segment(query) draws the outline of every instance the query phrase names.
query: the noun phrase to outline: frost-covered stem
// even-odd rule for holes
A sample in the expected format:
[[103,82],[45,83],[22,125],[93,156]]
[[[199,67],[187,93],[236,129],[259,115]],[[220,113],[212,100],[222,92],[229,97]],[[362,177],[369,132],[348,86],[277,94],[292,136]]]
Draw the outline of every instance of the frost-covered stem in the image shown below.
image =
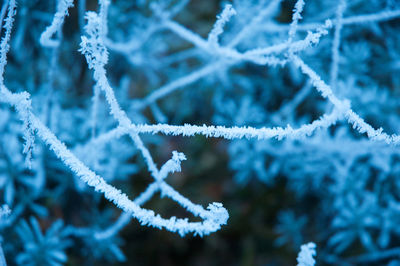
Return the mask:
[[100,134],[94,138],[85,143],[84,144],[75,146],[74,150],[79,150],[83,149],[83,150],[87,149],[91,147],[96,147],[100,145],[103,145],[112,141],[113,140],[118,139],[128,133],[128,131],[126,128],[122,127],[119,126],[102,134]]
[[228,58],[234,59],[234,61],[225,62],[220,60],[216,62],[213,62],[183,77],[173,81],[161,87],[150,94],[134,106],[135,109],[141,109],[147,106],[180,88],[184,86],[189,85],[198,80],[212,73],[223,66],[228,67],[244,60],[258,64],[267,65],[285,64],[285,61],[281,61],[277,60],[273,57],[268,58],[267,55],[274,53],[278,53],[290,48],[294,53],[305,49],[311,45],[318,43],[320,38],[328,33],[326,30],[331,27],[331,23],[328,19],[325,24],[318,28],[314,34],[310,32],[304,40],[298,41],[291,44],[286,42],[286,43],[275,45],[269,47],[253,49],[244,53],[240,53],[230,48],[221,47],[210,50],[208,43],[198,35],[183,27],[176,22],[168,20],[164,22],[166,27],[193,44],[197,47],[209,53],[212,52]]
[[150,106],[150,108],[155,119],[157,123],[166,123],[168,119],[167,118],[164,113],[163,113],[159,107],[156,102],[153,102]]
[[8,7],[9,0],[5,0],[3,3],[0,13],[0,34],[1,34],[3,22],[4,17],[7,11],[7,7]]
[[[115,235],[121,230],[129,223],[132,218],[132,214],[131,213],[123,212],[114,224],[103,230],[98,232],[96,232],[95,237],[98,239],[106,239],[110,237]],[[148,186],[145,191],[140,194],[133,202],[139,206],[140,206],[146,203],[159,189],[159,187],[157,183],[153,183]]]
[[[24,126],[23,137],[25,141],[23,152],[26,154],[26,164],[30,169],[31,165],[31,160],[32,150],[34,142],[34,133],[31,127],[30,116],[30,109],[31,109],[29,97],[28,93],[22,93],[18,96],[21,96],[21,102],[18,107],[22,117]],[[7,54],[9,50],[9,43],[11,36],[12,27],[14,19],[15,12],[15,1],[11,0],[9,3],[9,11],[6,19],[4,28],[6,29],[5,35],[2,39],[0,46],[0,92],[4,93],[4,74],[5,66],[7,62]]]
[[[132,218],[132,214],[128,212],[122,212],[119,218],[110,226],[100,231],[97,231],[94,236],[96,239],[100,240],[109,238],[115,235],[125,227],[129,223]],[[144,192],[141,193],[133,202],[139,206],[144,204],[159,190],[159,186],[157,182],[149,185]],[[91,233],[91,230],[88,230],[88,228],[74,228],[73,231],[79,235],[84,235],[87,233]]]
[[384,132],[382,128],[378,129],[375,129],[370,125],[364,121],[361,117],[348,107],[348,102],[339,100],[333,93],[330,87],[307,65],[298,57],[294,55],[293,61],[301,70],[305,74],[309,77],[312,83],[321,94],[323,97],[328,99],[333,105],[342,110],[348,110],[345,112],[345,116],[348,121],[358,132],[362,134],[366,133],[369,138],[378,141],[384,141],[389,144],[392,143],[397,145],[400,141],[400,136],[395,134],[390,135]]
[[228,48],[232,48],[236,46],[237,45],[250,34],[254,31],[254,27],[255,27],[259,24],[260,24],[263,19],[272,13],[278,8],[281,1],[282,0],[272,0],[267,7],[261,9],[260,13],[255,16],[252,20],[241,29],[229,43],[227,46]]
[[337,10],[336,15],[336,20],[334,36],[332,46],[332,59],[330,71],[330,81],[329,83],[332,88],[336,88],[337,84],[338,71],[339,67],[339,50],[341,38],[341,32],[343,25],[343,14],[345,10],[346,6],[346,0],[340,0]]
[[[114,93],[105,75],[105,70],[103,66],[95,66],[94,71],[95,80],[98,76],[97,82],[97,86],[103,90],[106,96],[106,99],[108,103],[110,108],[110,112],[119,123],[120,126],[125,127],[129,127],[132,123],[124,111],[120,107],[117,101]],[[158,170],[147,148],[146,148],[138,135],[133,133],[129,133],[129,134],[135,145],[139,150],[144,158],[149,170],[153,177],[156,177],[158,174]]]
[[160,185],[160,189],[161,195],[162,197],[166,196],[177,202],[191,212],[196,216],[198,216],[204,219],[210,218],[210,215],[208,211],[204,210],[204,209],[201,205],[195,204],[190,201],[186,198],[184,197],[176,191],[170,186],[164,182],[163,181]]
[[275,113],[273,115],[271,118],[272,121],[278,123],[282,120],[282,116],[288,116],[293,113],[294,113],[299,104],[304,101],[312,89],[310,81],[304,86],[303,86],[301,90],[295,94],[294,98],[290,101],[286,103]]
[[296,4],[295,5],[293,14],[292,19],[292,21],[290,25],[288,36],[288,43],[290,43],[292,42],[297,30],[298,23],[301,18],[301,13],[303,10],[304,4],[305,4],[304,0],[297,0]]
[[188,41],[197,47],[205,51],[211,52],[208,42],[205,40],[199,35],[186,28],[174,21],[170,20],[164,20],[163,22],[163,26],[170,30],[182,38]]
[[[132,217],[132,215],[128,213],[122,213],[115,223],[106,229],[102,231],[96,233],[95,237],[98,239],[104,239],[112,236],[118,233],[123,228],[128,224]],[[140,206],[146,203],[155,193],[161,189],[161,192],[165,190],[163,186],[160,187],[160,183],[157,181],[148,186],[145,191],[142,192],[134,201],[136,204]],[[161,168],[160,172],[160,176],[163,171],[163,168]],[[203,207],[201,207],[203,215],[204,215],[203,211],[204,211]],[[169,192],[167,191],[166,190],[165,194]],[[192,204],[191,201],[188,205]],[[161,180],[163,179],[162,177]]]
[[168,175],[168,174],[181,171],[181,162],[185,160],[186,160],[185,154],[174,151],[172,153],[172,158],[165,163],[160,169],[158,177],[155,179],[159,182],[165,179]]
[[145,33],[140,36],[140,39],[136,36],[125,42],[115,42],[112,40],[106,37],[104,41],[106,45],[109,49],[129,56],[133,52],[138,49],[149,39],[158,31],[164,29],[163,25],[156,24],[156,25],[152,24],[146,31]]
[[201,135],[206,137],[210,137],[230,139],[240,139],[242,138],[264,140],[274,138],[282,139],[283,138],[300,139],[310,135],[316,130],[322,128],[326,128],[334,124],[344,116],[339,110],[335,110],[330,114],[325,114],[320,119],[316,120],[309,124],[303,125],[297,129],[293,129],[289,124],[286,128],[277,127],[271,128],[235,127],[213,126],[200,126],[187,124],[183,125],[158,124],[152,125],[144,124],[140,125],[131,125],[128,127],[118,127],[100,135],[82,146],[77,146],[76,149],[85,149],[92,146],[104,145],[104,144],[121,137],[130,133],[137,134],[162,134],[176,136],[189,137],[197,135]]
[[227,47],[222,47],[218,46],[210,47],[210,43],[197,34],[176,22],[171,20],[164,21],[164,26],[185,40],[193,44],[193,45],[207,53],[215,56],[216,55],[223,57],[231,58],[232,59],[251,60],[251,58],[246,58],[240,53],[234,49]]
[[[103,42],[104,37],[105,23],[95,12],[87,12],[88,23],[85,27],[89,37],[90,38],[82,37],[81,50],[80,50],[86,57],[90,69],[93,68],[94,72],[93,76],[96,83],[95,86],[105,93],[106,100],[109,104],[110,112],[122,127],[127,127],[133,123],[130,120],[127,115],[120,107],[113,90],[110,85],[106,76],[106,71],[104,67],[108,60],[108,54]],[[158,174],[158,170],[149,152],[137,134],[130,133],[129,135],[139,150],[142,154],[150,172],[155,179]],[[101,2],[102,10],[106,10],[107,0]]]
[[120,216],[115,223],[114,223],[109,227],[102,231],[99,231],[94,234],[94,237],[99,240],[103,239],[107,239],[111,237],[116,235],[120,231],[131,221],[132,216],[130,213],[124,212],[120,215]]
[[326,30],[330,28],[332,24],[330,20],[326,20],[325,24],[321,25],[315,29],[315,32],[309,32],[304,40],[302,40],[292,43],[287,42],[262,48],[257,48],[241,53],[229,47],[215,47],[211,50],[206,40],[202,39],[200,36],[177,23],[173,21],[166,21],[165,26],[182,38],[186,40],[204,51],[212,55],[217,55],[223,58],[237,60],[235,63],[243,61],[247,61],[259,64],[271,64],[268,62],[263,62],[260,56],[264,56],[279,53],[289,48],[296,52],[306,49],[308,47],[312,44],[316,44],[322,36],[327,34]]
[[176,91],[177,90],[194,83],[204,77],[212,74],[218,69],[224,68],[228,68],[239,62],[243,60],[247,60],[262,65],[269,65],[274,66],[279,65],[283,66],[287,62],[284,60],[280,60],[275,57],[259,56],[240,56],[240,59],[227,61],[223,60],[212,61],[212,62],[206,65],[201,68],[196,70],[161,87],[155,90],[147,96],[139,101],[135,101],[133,109],[140,110],[144,108],[162,98]]
[[196,47],[213,56],[217,56],[223,59],[228,59],[233,60],[237,63],[243,61],[248,61],[256,64],[265,65],[273,65],[282,64],[281,60],[278,59],[271,56],[270,58],[263,57],[257,56],[252,56],[251,54],[241,53],[229,46],[224,47],[218,46],[213,46],[211,49],[209,42],[197,34],[191,31],[185,27],[175,22],[176,21],[166,20],[163,25],[179,36],[184,39],[196,46]]
[[389,10],[376,13],[372,14],[366,14],[344,18],[343,21],[343,25],[361,24],[366,23],[375,22],[379,22],[389,20],[400,17],[400,9],[396,9],[398,10]]
[[222,67],[228,63],[216,62],[212,62],[201,68],[195,71],[194,71],[187,75],[177,79],[157,89],[151,93],[138,103],[137,101],[137,106],[132,106],[136,109],[141,109],[153,103],[171,93],[183,87],[191,84],[202,78],[211,74]]
[[107,132],[101,135],[84,145],[83,147],[79,146],[75,149],[85,149],[85,148],[93,145],[95,146],[104,144],[116,138],[119,138],[129,133],[138,134],[162,134],[176,136],[189,137],[197,135],[201,135],[206,137],[210,137],[230,139],[240,139],[242,138],[264,140],[274,138],[280,139],[285,138],[300,139],[310,135],[316,130],[322,128],[326,128],[334,124],[342,118],[343,118],[344,110],[339,110],[335,109],[331,114],[325,114],[319,119],[312,122],[312,123],[303,125],[297,129],[293,129],[289,124],[286,128],[277,127],[271,128],[235,127],[213,126],[199,126],[187,124],[182,126],[178,125],[161,124],[151,125],[146,124],[138,125],[131,125],[128,127],[118,127]]
[[[97,175],[79,160],[75,155],[71,153],[63,143],[59,141],[56,137],[35,115],[31,113],[31,122],[37,133],[56,155],[59,158],[76,174],[86,183],[90,186],[94,187],[98,191],[104,193],[107,198],[117,204],[118,206],[127,211],[131,209],[135,213],[137,214],[139,210],[137,206],[130,203],[125,194],[123,194],[118,190],[106,183],[103,178]],[[2,86],[2,95],[9,103],[17,108],[17,111],[20,115],[21,111],[19,105],[21,101],[21,95],[17,94],[11,94],[6,87]]]
[[[343,18],[342,25],[354,25],[368,23],[380,22],[395,19],[400,17],[400,9],[396,9],[398,10],[393,10],[383,11],[372,14],[365,14]],[[256,25],[260,30],[266,32],[276,32],[289,31],[290,25],[271,22],[263,24]],[[307,31],[314,30],[322,26],[322,23],[304,23],[297,26],[297,31]],[[332,20],[333,24],[337,24],[336,20]]]
[[239,52],[234,49],[227,47],[215,46],[210,46],[210,43],[197,34],[193,32],[185,27],[175,22],[176,21],[166,20],[163,25],[179,36],[184,39],[196,46],[196,47],[213,56],[219,56],[223,58],[233,59],[238,60],[243,60],[254,61],[254,58],[244,57],[242,53]]
[[[137,211],[146,212],[146,214],[135,216],[141,221],[142,225],[148,225],[160,228],[165,228],[173,232],[177,232],[182,236],[190,232],[201,236],[215,231],[220,229],[221,225],[225,224],[229,216],[226,210],[218,203],[213,203],[208,206],[208,211],[204,210],[202,206],[193,204],[188,200],[170,187],[163,181],[155,164],[148,150],[144,145],[137,133],[128,132],[135,145],[141,152],[147,164],[149,171],[157,182],[162,194],[170,197],[174,199],[181,205],[194,214],[199,216],[204,219],[203,222],[189,222],[188,219],[178,219],[174,216],[169,219],[164,219],[150,211],[142,209],[134,202],[128,200],[125,194],[121,194],[118,189],[117,199],[111,199],[117,206],[121,206],[124,211],[130,212],[134,215]],[[106,99],[109,105],[110,112],[119,123],[120,127],[127,128],[133,125],[127,115],[120,107],[115,96],[114,92],[109,83],[106,76],[106,72],[104,67],[108,60],[107,51],[103,42],[103,24],[99,16],[93,12],[87,12],[88,23],[85,28],[89,37],[83,36],[80,50],[86,57],[89,67],[94,70],[94,79],[97,85],[105,94]],[[111,190],[113,196],[116,192],[116,189],[102,181],[106,184],[99,182],[101,186],[106,186],[106,191]],[[121,197],[124,202],[123,205],[117,202]],[[96,189],[101,191],[97,184],[94,185]],[[106,198],[110,199],[109,195],[105,194]],[[125,208],[127,203],[130,208]],[[198,208],[202,209],[199,212]]]
[[398,144],[400,141],[400,136],[395,134],[389,135],[387,133],[383,132],[383,128],[376,129],[367,123],[357,114],[352,110],[349,110],[345,115],[348,121],[352,124],[354,129],[355,129],[362,134],[366,133],[368,137],[373,140],[386,142],[388,144]]
[[173,17],[181,11],[190,1],[191,0],[179,0],[181,1],[177,1],[179,2],[177,3],[170,9],[168,13],[170,13],[167,15],[171,18]]
[[[104,194],[107,199],[126,212],[130,213],[140,221],[144,225],[149,225],[160,228],[165,228],[170,231],[177,232],[182,236],[190,232],[200,235],[208,234],[220,229],[221,225],[226,224],[228,217],[227,211],[223,208],[221,204],[214,203],[209,205],[209,211],[205,211],[205,219],[201,222],[190,222],[186,219],[178,219],[174,217],[168,219],[164,219],[157,215],[152,211],[140,208],[135,202],[129,200],[127,196],[119,190],[110,185],[101,177],[96,174],[78,159],[32,112],[29,98],[29,94],[25,92],[17,94],[11,93],[1,81],[0,86],[0,99],[8,103],[16,108],[18,114],[23,121],[29,121],[30,126],[55,154],[60,159],[79,177],[87,184],[92,187],[97,191]],[[108,83],[102,83],[105,88],[107,97],[111,107],[111,111],[124,125],[130,121],[125,118],[122,110],[120,110],[115,98],[113,98]],[[8,21],[6,23],[6,36],[1,43],[0,56],[4,67],[6,60],[7,44],[12,26],[12,16],[14,12],[12,3],[10,6],[10,13]],[[96,64],[98,72],[96,72],[96,80],[100,82],[104,82],[105,72],[102,64]],[[179,203],[188,209],[192,206],[183,200]],[[173,191],[168,194],[177,194],[177,192]]]
[[145,161],[148,167],[148,169],[152,175],[154,177],[158,176],[158,170],[149,151],[144,145],[144,144],[138,134],[135,134],[129,133],[130,136],[133,141],[134,141],[135,145],[139,150],[144,158]]
[[[212,73],[223,66],[228,67],[240,62],[243,60],[264,65],[269,65],[284,64],[286,61],[279,61],[272,57],[270,58],[264,56],[275,53],[279,53],[289,48],[296,52],[304,50],[312,44],[316,44],[322,36],[329,33],[325,30],[331,27],[331,23],[328,19],[315,33],[309,33],[305,39],[290,44],[288,43],[284,43],[264,48],[259,48],[248,51],[243,54],[229,48],[222,47],[212,51],[218,53],[223,56],[235,60],[227,62],[219,60],[219,61],[211,63],[183,77],[173,81],[161,87],[150,94],[134,107],[136,109],[141,109],[173,92],[178,89],[191,84],[196,81]],[[166,26],[183,38],[205,51],[210,52],[209,46],[206,41],[196,34],[190,31],[178,24],[172,21],[166,21]]]
[[147,187],[145,191],[140,194],[135,200],[135,203],[139,205],[145,204],[159,189],[159,185],[158,182],[154,182]]
[[9,2],[8,13],[7,17],[5,20],[4,28],[6,29],[5,34],[1,41],[0,46],[0,86],[4,84],[4,74],[5,66],[7,62],[7,54],[10,48],[9,43],[11,36],[12,27],[14,19],[13,17],[15,14],[15,0],[10,0]]
[[57,40],[51,39],[51,38],[56,32],[61,30],[65,18],[68,14],[68,9],[73,6],[73,0],[59,0],[57,6],[57,10],[53,18],[51,25],[47,27],[40,37],[40,43],[42,46],[49,47],[55,47],[59,45],[60,44],[60,40],[55,39]]
[[298,255],[297,260],[298,263],[297,266],[314,266],[315,264],[315,259],[313,258],[316,254],[316,244],[311,242],[307,244],[303,244],[301,247],[301,250]]
[[101,29],[102,27],[101,34],[102,34],[101,39],[102,37],[104,40],[108,33],[108,17],[107,19],[109,4],[110,6],[110,0],[99,0],[100,8],[99,14],[102,24]]
[[332,24],[331,20],[326,20],[324,24],[319,27],[315,29],[315,32],[308,32],[308,33],[305,39],[290,43],[288,42],[283,43],[263,48],[258,48],[247,51],[242,55],[245,57],[250,57],[281,53],[288,49],[292,52],[299,52],[313,45],[317,44],[322,36],[329,34],[327,30],[331,28]]
[[[164,228],[173,232],[177,232],[182,236],[190,232],[200,236],[214,232],[220,229],[222,225],[226,224],[228,217],[226,210],[218,203],[210,204],[209,209],[205,214],[204,222],[190,222],[186,219],[178,219],[174,216],[169,219],[164,219],[150,210],[143,209],[134,202],[128,199],[127,195],[110,185],[101,177],[96,174],[91,170],[76,157],[34,114],[29,111],[30,115],[31,126],[36,130],[38,136],[44,141],[55,154],[67,166],[88,185],[92,187],[98,192],[104,194],[105,198],[112,202],[124,211],[130,213],[141,222],[142,225],[147,225],[159,228]],[[6,87],[2,85],[0,95],[3,100],[16,107],[18,114],[24,116],[23,109],[20,105],[26,93],[20,94],[12,94]],[[181,201],[182,206],[189,208],[192,206],[185,201]],[[177,191],[169,191],[166,189],[168,195],[179,197],[175,195]],[[188,210],[195,211],[193,208]]]
[[[94,76],[96,77],[101,76],[97,81],[97,86],[102,89],[105,93],[108,104],[109,102],[110,111],[114,118],[118,121],[120,126],[125,127],[129,127],[132,123],[124,111],[120,107],[117,101],[114,93],[105,75],[105,70],[103,66],[96,66],[94,69]],[[158,170],[148,150],[144,145],[142,141],[138,135],[134,133],[130,132],[129,135],[135,145],[141,153],[143,157],[152,176],[156,178],[158,175]]]
[[293,56],[292,58],[295,65],[300,68],[303,73],[309,76],[310,79],[314,87],[321,93],[322,97],[326,98],[333,104],[337,107],[341,109],[342,109],[343,105],[344,105],[344,101],[339,100],[334,94],[329,86],[321,79],[319,75],[318,75],[307,65],[297,56]]
[[[273,128],[234,127],[229,128],[222,126],[199,126],[186,124],[182,126],[177,126],[165,124],[149,125],[132,125],[127,129],[129,130],[135,133],[146,133],[155,134],[160,133],[168,135],[188,137],[198,135],[202,135],[208,137],[231,139],[238,139],[242,138],[262,140],[274,138],[280,139],[287,138],[299,139],[311,135],[316,130],[322,128],[326,128],[336,123],[343,115],[342,111],[336,109],[329,115],[324,115],[319,119],[309,124],[304,125],[297,129],[293,129],[289,124],[286,128],[277,127]],[[125,131],[126,129],[121,129],[121,131]]]
[[223,28],[228,21],[229,21],[232,16],[236,15],[236,12],[232,6],[233,5],[227,4],[221,14],[217,16],[217,20],[208,36],[208,42],[211,46],[215,47],[219,46],[218,42],[218,38],[223,32]]

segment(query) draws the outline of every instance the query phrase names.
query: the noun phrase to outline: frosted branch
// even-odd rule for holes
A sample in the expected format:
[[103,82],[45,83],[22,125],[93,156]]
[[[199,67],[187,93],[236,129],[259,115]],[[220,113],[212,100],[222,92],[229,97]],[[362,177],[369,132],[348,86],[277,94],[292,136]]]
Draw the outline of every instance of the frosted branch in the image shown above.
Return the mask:
[[57,10],[53,18],[51,25],[47,27],[40,37],[40,44],[45,47],[55,47],[59,46],[60,42],[60,41],[55,39],[51,39],[53,35],[57,32],[61,30],[65,18],[68,14],[68,9],[73,6],[73,0],[58,0],[57,9]]
[[304,0],[297,0],[296,4],[295,5],[293,14],[292,18],[292,22],[290,25],[289,31],[288,36],[289,34],[288,43],[291,43],[296,33],[299,20],[302,18],[301,13],[305,4]]
[[213,28],[209,34],[208,38],[208,42],[211,46],[215,47],[218,46],[218,38],[223,32],[223,28],[225,24],[229,21],[232,16],[236,15],[236,12],[232,6],[233,5],[227,4],[224,8],[223,12],[218,16],[217,15],[217,20],[213,27]]

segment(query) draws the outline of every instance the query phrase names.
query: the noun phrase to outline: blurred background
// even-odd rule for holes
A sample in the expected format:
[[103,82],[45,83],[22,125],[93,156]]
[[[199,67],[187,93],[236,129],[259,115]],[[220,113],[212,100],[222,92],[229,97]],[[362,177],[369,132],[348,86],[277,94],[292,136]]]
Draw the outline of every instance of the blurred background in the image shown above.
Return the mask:
[[[106,239],[96,239],[93,234],[113,225],[121,213],[119,209],[84,184],[37,138],[33,151],[32,168],[27,168],[22,153],[24,140],[22,124],[8,104],[0,103],[0,199],[11,208],[11,215],[1,218],[2,245],[9,265],[180,265],[295,265],[300,246],[311,241],[317,244],[317,264],[322,265],[400,265],[398,224],[400,215],[399,149],[380,142],[371,142],[345,122],[338,122],[327,130],[323,129],[302,140],[289,139],[261,141],[244,139],[231,141],[218,138],[141,135],[158,167],[170,159],[173,150],[186,154],[181,171],[167,177],[167,183],[192,201],[205,207],[212,202],[222,202],[230,216],[228,224],[209,236],[185,236],[140,225],[136,219]],[[189,0],[159,1],[140,0],[136,1],[112,1],[108,11],[108,36],[105,42],[109,52],[107,76],[120,104],[134,123],[153,123],[269,127],[292,125],[294,129],[334,110],[332,105],[320,96],[306,76],[290,62],[282,66],[268,66],[247,62],[235,62],[195,46],[166,25],[166,21],[173,21],[206,39],[217,18],[227,4],[232,4],[237,13],[225,26],[219,38],[221,46],[229,45],[241,31],[243,36],[233,47],[239,52],[286,43],[295,1],[254,0],[216,1]],[[95,147],[86,145],[93,137],[103,134],[118,124],[109,114],[107,103],[101,94],[98,110],[93,111],[94,80],[84,56],[78,51],[85,24],[84,15],[87,10],[98,11],[97,0],[76,0],[61,30],[53,37],[61,41],[55,49],[40,46],[40,35],[51,22],[56,11],[57,1],[19,0],[5,75],[5,85],[14,92],[27,91],[32,95],[33,111],[80,159],[132,199],[146,189],[152,179],[139,153],[126,136]],[[321,1],[307,0],[294,42],[303,39],[330,18],[334,25],[319,43],[301,51],[298,55],[316,71],[340,99],[350,99],[352,108],[374,127],[382,127],[389,133],[400,132],[399,114],[400,70],[400,1],[373,0]],[[143,206],[165,217],[173,216],[198,220],[173,201],[157,195]],[[217,66],[213,70],[144,107],[140,104],[153,92],[208,66]],[[336,24],[343,19],[336,64],[332,55]],[[376,17],[363,17],[353,22],[349,18],[375,13]],[[272,56],[285,61],[287,50]],[[338,67],[337,78],[331,79],[333,63]]]

